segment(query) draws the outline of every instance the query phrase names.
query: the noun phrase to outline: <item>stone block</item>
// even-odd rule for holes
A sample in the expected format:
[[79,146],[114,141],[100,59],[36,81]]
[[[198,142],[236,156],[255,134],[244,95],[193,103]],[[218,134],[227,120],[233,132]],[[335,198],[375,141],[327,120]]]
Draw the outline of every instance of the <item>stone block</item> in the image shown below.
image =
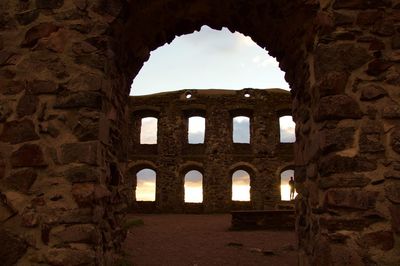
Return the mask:
[[362,11],[358,13],[356,21],[356,24],[360,26],[370,26],[375,24],[378,20],[382,19],[384,13],[378,10],[369,10],[367,11]]
[[361,236],[360,240],[359,241],[360,245],[368,248],[375,247],[373,248],[378,248],[383,251],[388,251],[394,248],[394,241],[393,232],[389,231],[378,231],[376,232],[368,233]]
[[45,161],[44,156],[42,150],[39,145],[33,144],[25,144],[17,150],[12,153],[10,161],[13,168],[18,167],[37,167],[46,166],[47,164]]
[[327,152],[338,151],[348,148],[352,147],[354,143],[355,128],[351,127],[348,127],[344,128],[326,129],[321,131],[319,140],[320,144],[320,147],[323,152]]
[[20,25],[27,25],[31,23],[36,20],[39,16],[40,12],[36,9],[31,9],[33,10],[29,10],[18,13],[15,16]]
[[62,7],[64,3],[64,0],[36,0],[36,7],[39,9],[57,9]]
[[390,181],[385,183],[385,193],[387,198],[392,202],[398,204],[400,204],[400,181],[396,180],[390,180]]
[[365,153],[373,153],[386,151],[382,143],[380,134],[371,134],[361,133],[359,143],[360,152]]
[[389,209],[391,217],[392,230],[398,235],[400,235],[400,205],[395,204],[391,204],[389,207]]
[[99,143],[96,141],[92,141],[90,142],[85,142],[69,143],[61,145],[61,159],[62,163],[66,164],[75,162],[80,163],[84,163],[92,165],[97,165],[99,158]]
[[74,184],[72,188],[72,194],[75,200],[79,206],[85,206],[92,205],[94,200],[94,197],[95,185],[91,183],[77,183],[79,184]]
[[95,226],[91,224],[80,224],[76,225],[66,226],[63,230],[59,231],[52,230],[50,234],[50,242],[59,244],[60,243],[73,243],[73,242],[93,244],[97,244],[101,241],[101,237]]
[[100,110],[102,107],[102,97],[99,93],[93,92],[78,92],[74,93],[68,93],[64,95],[58,96],[56,102],[54,106],[54,108],[66,109],[73,108],[89,108],[96,109]]
[[370,191],[358,189],[331,189],[326,192],[324,201],[324,205],[329,208],[347,208],[351,209],[366,210],[371,209],[375,206],[377,195],[378,197],[379,192],[374,191]]
[[392,149],[396,152],[400,154],[400,127],[396,127],[393,131],[391,135],[390,146],[391,144]]
[[36,134],[34,125],[32,121],[27,119],[25,119],[21,121],[15,121],[7,122],[4,124],[4,128],[2,133],[0,136],[0,141],[7,142],[14,144],[21,143],[29,141],[38,140],[39,136]]
[[398,104],[392,103],[394,104],[391,104],[384,106],[382,113],[383,118],[392,119],[400,118],[400,107]]
[[358,0],[336,0],[333,5],[334,10],[335,9],[361,9],[385,7],[390,7],[391,5],[391,0],[376,0],[372,1]]
[[349,96],[345,95],[337,95],[333,96],[328,96],[321,98],[316,112],[314,116],[317,121],[337,119],[358,119],[362,117],[362,113],[356,100],[355,100]]
[[24,193],[28,192],[30,188],[33,184],[37,178],[37,174],[35,170],[31,168],[25,168],[27,169],[16,170],[10,173],[12,174],[4,180],[7,186],[18,191],[24,192]]
[[315,55],[315,66],[316,78],[319,79],[327,73],[332,72],[343,72],[348,73],[362,66],[371,60],[372,58],[366,49],[358,45],[346,43],[337,44],[335,43],[333,44],[321,44],[316,48]]
[[9,232],[3,229],[0,229],[0,254],[1,264],[4,266],[9,266],[16,265],[16,264],[20,258],[24,255],[27,250],[27,245],[24,241],[13,235]]
[[376,100],[381,98],[387,95],[387,93],[384,88],[381,87],[376,85],[367,85],[361,88],[360,87],[361,93],[361,97],[359,98],[363,101],[367,101]]
[[44,256],[46,260],[50,265],[59,266],[71,266],[88,265],[92,266],[96,265],[96,255],[94,251],[88,248],[86,249],[80,249],[58,248],[51,248]]
[[54,94],[58,91],[59,87],[60,86],[56,83],[52,81],[48,80],[33,80],[28,83],[27,88],[28,91],[33,94]]
[[10,116],[12,112],[12,110],[8,102],[6,101],[0,101],[0,123],[3,122],[5,122]]
[[73,183],[99,182],[101,176],[101,172],[96,168],[84,165],[80,166],[75,166],[68,169],[61,174],[66,177],[67,177],[70,182]]
[[[22,47],[32,47],[36,45],[38,41],[42,38],[47,37],[54,32],[55,32],[60,28],[52,23],[46,22],[34,26],[27,31],[25,35],[24,41],[21,44]],[[43,1],[48,1],[46,0],[40,0]]]
[[390,68],[393,64],[392,62],[387,61],[383,59],[376,59],[374,60],[368,64],[368,68],[366,72],[369,75],[373,76],[377,76],[383,73]]
[[321,78],[317,85],[317,88],[321,97],[331,95],[343,94],[345,90],[349,75],[348,73],[344,72],[329,72]]
[[361,174],[348,173],[345,173],[341,174],[335,174],[327,177],[323,177],[318,180],[318,184],[319,188],[323,189],[336,188],[357,187],[364,187],[369,184],[371,180],[363,175]]
[[325,176],[336,173],[353,172],[358,172],[371,171],[376,170],[377,166],[376,162],[359,156],[351,157],[347,157],[336,155],[329,155],[322,158],[319,163],[320,175]]
[[22,117],[34,114],[36,111],[38,103],[38,100],[36,96],[28,94],[26,94],[22,96],[18,103],[17,108],[17,113],[19,117]]

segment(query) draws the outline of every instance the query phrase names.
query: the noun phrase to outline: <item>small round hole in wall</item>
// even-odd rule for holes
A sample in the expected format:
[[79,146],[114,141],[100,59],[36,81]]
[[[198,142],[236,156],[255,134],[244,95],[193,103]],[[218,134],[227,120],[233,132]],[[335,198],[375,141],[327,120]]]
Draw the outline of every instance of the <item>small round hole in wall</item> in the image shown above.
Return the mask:
[[185,99],[189,99],[193,96],[192,95],[191,93],[187,93],[185,97],[187,98]]
[[244,96],[245,98],[249,98],[251,96],[250,93],[245,93]]

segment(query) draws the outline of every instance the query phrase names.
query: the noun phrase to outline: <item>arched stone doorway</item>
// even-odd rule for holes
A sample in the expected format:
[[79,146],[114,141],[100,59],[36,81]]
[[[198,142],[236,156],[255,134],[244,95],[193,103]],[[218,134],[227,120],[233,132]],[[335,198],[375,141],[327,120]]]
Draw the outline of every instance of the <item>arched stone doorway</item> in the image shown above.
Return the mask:
[[[293,116],[297,126],[296,169],[295,177],[299,194],[297,224],[301,263],[305,265],[390,264],[398,263],[400,257],[395,247],[398,243],[400,212],[398,188],[399,164],[399,114],[397,89],[399,82],[398,43],[399,5],[391,1],[277,1],[258,0],[254,1],[179,1],[81,1],[66,0],[62,1],[3,1],[0,5],[0,75],[1,101],[0,126],[1,230],[1,259],[6,266],[16,262],[62,264],[67,261],[72,265],[82,263],[103,265],[113,258],[112,253],[119,248],[123,235],[120,224],[128,198],[123,174],[126,160],[127,135],[125,107],[131,81],[153,49],[170,41],[177,35],[193,32],[205,24],[217,29],[224,26],[250,36],[279,60],[293,93]],[[84,249],[75,249],[73,243],[90,243]]]

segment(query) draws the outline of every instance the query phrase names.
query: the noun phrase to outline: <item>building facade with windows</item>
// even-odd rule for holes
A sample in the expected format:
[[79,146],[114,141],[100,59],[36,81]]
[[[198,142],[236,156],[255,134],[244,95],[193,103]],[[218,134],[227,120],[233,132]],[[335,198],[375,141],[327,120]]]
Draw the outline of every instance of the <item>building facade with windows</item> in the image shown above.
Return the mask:
[[[131,182],[134,196],[138,181],[138,173],[144,169],[155,171],[154,203],[138,199],[135,206],[140,209],[167,212],[222,212],[237,209],[274,209],[281,201],[281,172],[293,168],[293,144],[283,141],[279,123],[280,118],[291,114],[291,97],[289,92],[278,89],[261,90],[257,89],[237,90],[185,90],[142,96],[131,96],[129,108],[129,137],[127,177]],[[202,201],[195,203],[185,202],[185,193],[189,193],[186,175],[192,171],[197,171],[201,176]],[[236,198],[232,193],[232,185],[238,173],[247,174],[249,187],[249,197],[244,196],[246,189],[237,192]],[[152,120],[152,124],[145,129],[144,124]],[[154,136],[149,140],[143,135]],[[196,122],[199,127],[196,132]]]

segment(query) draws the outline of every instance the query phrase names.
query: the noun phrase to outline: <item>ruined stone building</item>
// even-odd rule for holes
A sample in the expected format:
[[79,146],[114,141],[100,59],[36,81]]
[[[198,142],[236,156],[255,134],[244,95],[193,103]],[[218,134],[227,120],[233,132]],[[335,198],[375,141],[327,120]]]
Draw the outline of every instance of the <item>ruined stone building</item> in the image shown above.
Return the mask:
[[[126,235],[121,224],[132,198],[131,182],[127,174],[129,149],[131,149],[129,92],[132,81],[153,50],[171,41],[178,35],[191,33],[205,24],[217,30],[225,27],[249,36],[278,60],[291,89],[292,112],[296,127],[296,142],[294,146],[295,181],[299,193],[296,205],[296,230],[299,242],[299,265],[400,265],[400,219],[400,0],[191,0],[1,0],[0,5],[0,260],[4,265],[111,265]],[[225,148],[234,150],[234,144],[223,147],[204,147],[204,153],[217,156]],[[162,150],[165,157],[178,151],[186,161],[184,145],[175,150]],[[177,199],[167,199],[160,193],[160,204],[169,205]],[[172,169],[167,160],[160,166],[168,172]],[[209,205],[204,208],[219,207],[225,200],[223,196],[216,206]],[[253,115],[260,114],[259,106],[253,105]],[[210,106],[205,109],[210,124],[214,116],[208,114]],[[254,139],[263,139],[259,132],[253,132]],[[266,195],[255,194],[267,204]],[[209,197],[214,197],[213,186],[211,181]],[[217,158],[222,161],[234,159],[230,156]],[[172,118],[165,117],[163,123],[171,123]],[[174,129],[174,124],[165,126],[169,131]]]
[[[131,96],[129,104],[130,139],[131,141],[128,153],[128,164],[127,177],[134,181],[139,170],[149,167],[157,172],[155,211],[173,211],[177,212],[190,211],[190,204],[184,204],[184,175],[191,170],[199,170],[203,175],[203,188],[204,200],[201,207],[205,212],[228,211],[236,208],[259,209],[274,209],[281,199],[280,190],[280,173],[293,166],[293,143],[280,143],[280,135],[279,118],[291,114],[291,100],[289,92],[281,90],[256,90],[249,89],[240,91],[218,90],[190,90],[156,94],[145,96]],[[241,168],[250,174],[250,205],[232,201],[232,173]],[[189,118],[195,116],[205,117],[206,123],[204,144],[189,144],[188,139],[188,124]],[[157,144],[140,144],[141,119],[150,116],[158,119],[158,131]],[[233,117],[244,116],[250,118],[250,143],[233,143]]]

